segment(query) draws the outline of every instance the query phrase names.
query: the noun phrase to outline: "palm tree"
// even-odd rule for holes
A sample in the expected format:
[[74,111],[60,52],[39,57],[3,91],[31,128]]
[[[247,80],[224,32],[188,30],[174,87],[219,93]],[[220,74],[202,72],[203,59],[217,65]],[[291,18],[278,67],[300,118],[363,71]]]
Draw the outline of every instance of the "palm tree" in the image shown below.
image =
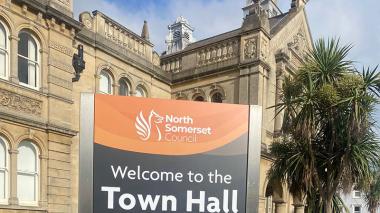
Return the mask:
[[379,170],[375,171],[373,178],[370,182],[368,187],[365,187],[364,192],[365,196],[365,200],[367,204],[368,210],[371,213],[376,213],[378,208],[380,207],[380,170],[378,169]]
[[329,213],[333,212],[334,196],[339,188],[346,192],[350,191],[353,185],[361,180],[369,180],[371,176],[370,167],[378,162],[380,154],[380,147],[372,130],[374,124],[372,119],[373,109],[380,94],[380,75],[376,73],[376,69],[372,70],[366,70],[359,74],[353,67],[353,62],[345,59],[351,49],[351,45],[341,46],[339,40],[331,39],[327,41],[320,39],[315,44],[313,49],[308,52],[303,65],[297,73],[284,81],[282,96],[282,102],[276,106],[279,110],[285,113],[284,117],[288,119],[284,123],[283,135],[279,141],[274,142],[271,148],[271,152],[276,159],[269,173],[269,178],[278,179],[288,184],[292,194],[303,195],[318,192],[324,212]]

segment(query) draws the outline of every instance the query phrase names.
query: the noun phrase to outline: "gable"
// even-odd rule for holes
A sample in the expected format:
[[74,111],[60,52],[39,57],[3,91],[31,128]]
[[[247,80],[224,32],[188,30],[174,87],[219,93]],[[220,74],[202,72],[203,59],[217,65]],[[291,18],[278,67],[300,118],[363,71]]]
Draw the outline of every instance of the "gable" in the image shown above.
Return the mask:
[[290,56],[290,60],[292,64],[296,67],[300,65],[303,59],[306,52],[313,47],[313,41],[310,29],[305,10],[300,10],[298,11],[291,11],[286,19],[282,25],[272,36],[271,45],[271,51],[276,54],[280,52],[285,52]]

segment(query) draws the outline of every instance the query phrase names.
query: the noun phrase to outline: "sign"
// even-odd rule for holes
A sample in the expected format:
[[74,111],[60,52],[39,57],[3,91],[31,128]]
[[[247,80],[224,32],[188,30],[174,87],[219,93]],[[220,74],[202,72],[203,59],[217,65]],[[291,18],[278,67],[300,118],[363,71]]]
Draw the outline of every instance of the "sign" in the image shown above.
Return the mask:
[[[80,201],[81,211],[98,213],[111,212],[177,212],[181,213],[190,212],[247,212],[247,182],[249,186],[248,167],[249,150],[248,145],[250,129],[250,107],[245,105],[219,104],[129,97],[121,97],[105,95],[96,95],[91,98],[82,99],[81,150]],[[254,184],[258,185],[258,178]],[[91,165],[89,170],[86,166]]]

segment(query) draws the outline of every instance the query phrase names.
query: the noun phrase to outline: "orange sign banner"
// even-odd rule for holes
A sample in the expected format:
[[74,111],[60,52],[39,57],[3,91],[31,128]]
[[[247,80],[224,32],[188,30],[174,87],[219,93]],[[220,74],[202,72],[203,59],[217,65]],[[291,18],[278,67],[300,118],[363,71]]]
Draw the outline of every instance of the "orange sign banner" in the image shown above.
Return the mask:
[[95,95],[95,113],[94,142],[101,145],[117,149],[139,153],[155,154],[160,155],[190,155],[208,152],[224,146],[232,142],[242,136],[248,133],[248,121],[247,116],[249,112],[249,107],[244,105],[218,104],[184,101],[175,101],[159,99],[153,99],[130,97],[118,97],[106,95]]

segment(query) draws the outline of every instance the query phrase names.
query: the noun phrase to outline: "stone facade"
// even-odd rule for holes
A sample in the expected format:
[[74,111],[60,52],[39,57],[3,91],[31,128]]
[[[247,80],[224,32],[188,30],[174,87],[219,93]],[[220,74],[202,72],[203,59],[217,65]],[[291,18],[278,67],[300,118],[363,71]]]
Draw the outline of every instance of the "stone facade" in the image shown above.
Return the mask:
[[[78,212],[79,121],[80,97],[81,92],[120,94],[143,96],[157,98],[208,101],[241,104],[252,104],[264,106],[262,133],[262,152],[260,176],[260,212],[269,212],[274,209],[278,212],[301,212],[302,202],[295,199],[286,191],[286,187],[276,183],[267,183],[266,174],[273,160],[266,150],[281,129],[282,122],[281,116],[275,117],[275,109],[268,108],[278,102],[278,96],[284,76],[295,71],[302,61],[302,53],[311,46],[311,39],[303,4],[299,3],[288,12],[269,18],[265,11],[256,3],[250,4],[243,25],[236,30],[190,44],[181,51],[160,56],[153,50],[153,44],[148,40],[149,36],[140,36],[98,11],[91,13],[85,12],[80,15],[79,22],[72,18],[72,0],[0,0],[0,23],[5,29],[7,42],[6,57],[7,70],[6,75],[0,78],[0,138],[7,146],[9,185],[4,204],[0,204],[0,212]],[[32,205],[24,205],[18,195],[18,161],[21,142],[29,141],[37,147],[38,161],[36,203]],[[37,85],[32,87],[23,83],[20,72],[23,68],[19,61],[22,57],[17,52],[22,41],[19,34],[23,32],[29,34],[36,42],[38,60],[31,62],[37,66]],[[71,60],[79,45],[83,45],[86,67],[78,81],[73,83],[74,71]]]

